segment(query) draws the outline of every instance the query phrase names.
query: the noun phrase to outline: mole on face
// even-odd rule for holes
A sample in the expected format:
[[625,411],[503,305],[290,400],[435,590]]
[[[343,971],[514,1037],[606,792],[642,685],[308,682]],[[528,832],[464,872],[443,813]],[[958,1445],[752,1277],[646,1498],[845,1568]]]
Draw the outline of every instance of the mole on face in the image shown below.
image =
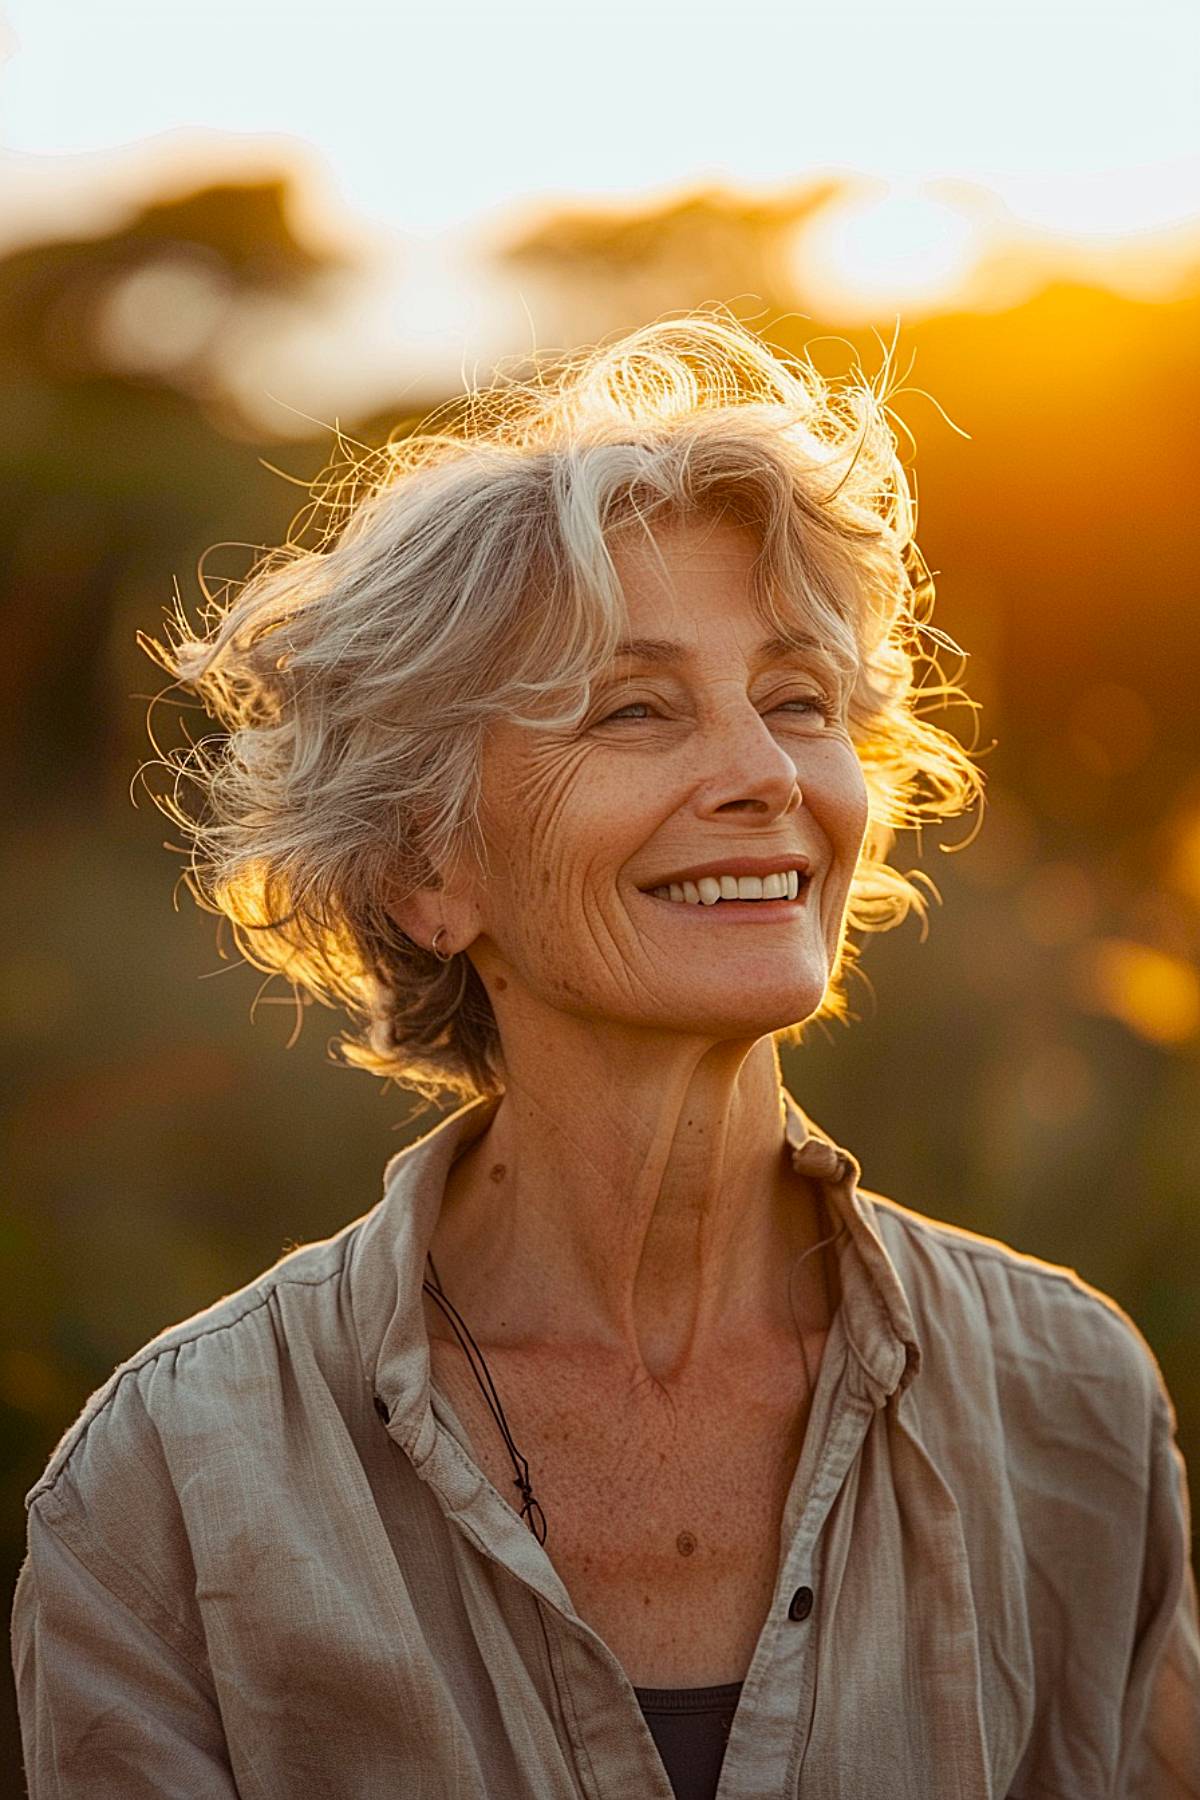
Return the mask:
[[684,1530],[679,1533],[676,1540],[677,1549],[682,1556],[691,1556],[696,1548],[696,1540],[690,1532]]
[[501,976],[495,976],[495,985],[498,991],[506,991],[508,984],[507,979]]
[[497,1163],[490,1169],[490,1180],[496,1183],[503,1181],[506,1175],[506,1166],[502,1163]]

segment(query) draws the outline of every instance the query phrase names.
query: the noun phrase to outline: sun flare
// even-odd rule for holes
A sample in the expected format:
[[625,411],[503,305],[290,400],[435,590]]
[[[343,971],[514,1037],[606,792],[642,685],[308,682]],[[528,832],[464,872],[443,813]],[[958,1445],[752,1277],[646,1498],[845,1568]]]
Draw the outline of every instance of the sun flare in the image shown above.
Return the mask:
[[800,228],[792,244],[797,290],[815,297],[840,316],[874,316],[880,308],[895,305],[910,315],[945,301],[964,286],[977,265],[983,246],[980,224],[958,208],[924,194],[890,188],[883,192],[828,206]]

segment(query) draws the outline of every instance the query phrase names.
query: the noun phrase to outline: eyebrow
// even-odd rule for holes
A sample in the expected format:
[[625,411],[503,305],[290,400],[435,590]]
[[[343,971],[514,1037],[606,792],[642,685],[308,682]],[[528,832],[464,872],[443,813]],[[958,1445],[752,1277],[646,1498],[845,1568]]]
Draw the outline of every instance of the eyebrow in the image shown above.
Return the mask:
[[[618,643],[613,660],[632,659],[661,665],[674,664],[688,660],[691,654],[689,646],[677,640],[649,638],[627,638]],[[791,637],[775,634],[768,637],[757,647],[756,660],[764,661],[786,655],[821,649],[818,641],[808,633],[797,633]]]

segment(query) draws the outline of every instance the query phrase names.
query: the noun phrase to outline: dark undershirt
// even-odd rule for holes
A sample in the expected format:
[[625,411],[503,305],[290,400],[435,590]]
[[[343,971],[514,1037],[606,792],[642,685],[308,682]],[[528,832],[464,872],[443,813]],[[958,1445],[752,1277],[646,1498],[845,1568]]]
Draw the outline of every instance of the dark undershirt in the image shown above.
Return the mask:
[[717,1686],[668,1689],[638,1688],[634,1691],[678,1800],[714,1800],[728,1736],[743,1684],[736,1682]]

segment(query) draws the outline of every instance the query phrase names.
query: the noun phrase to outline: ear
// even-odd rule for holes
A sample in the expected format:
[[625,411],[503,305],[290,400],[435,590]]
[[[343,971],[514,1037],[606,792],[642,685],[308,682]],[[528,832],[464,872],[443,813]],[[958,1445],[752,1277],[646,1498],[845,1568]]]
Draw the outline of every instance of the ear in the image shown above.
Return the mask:
[[399,927],[417,944],[428,949],[437,930],[444,921],[442,891],[440,887],[426,885],[407,891],[397,888],[386,902],[386,911]]
[[430,949],[438,929],[445,926],[446,940],[456,952],[467,949],[479,933],[480,925],[478,910],[469,881],[461,872],[458,879],[444,879],[433,871],[433,881],[407,891],[397,885],[387,905],[388,914],[410,938],[425,949]]

